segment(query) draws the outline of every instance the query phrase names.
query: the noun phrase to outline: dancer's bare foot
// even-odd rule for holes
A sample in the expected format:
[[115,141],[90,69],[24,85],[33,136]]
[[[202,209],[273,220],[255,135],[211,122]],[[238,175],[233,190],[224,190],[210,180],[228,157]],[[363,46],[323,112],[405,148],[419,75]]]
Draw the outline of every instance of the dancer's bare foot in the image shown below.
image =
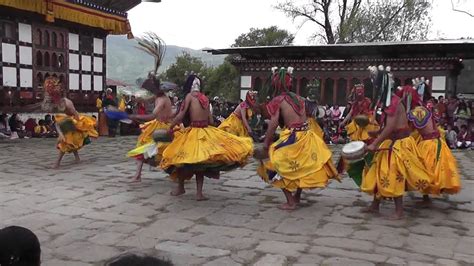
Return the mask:
[[363,208],[359,211],[362,213],[366,213],[379,214],[379,208],[375,207],[371,205],[371,206],[364,208]]
[[59,169],[59,166],[61,166],[57,163],[55,164],[50,168],[53,169]]
[[132,183],[140,183],[141,181],[141,176],[136,176],[132,178],[129,182]]
[[197,194],[196,196],[196,200],[199,201],[206,201],[210,199],[206,197],[201,193],[202,194]]
[[174,196],[179,196],[185,194],[185,190],[182,188],[177,188],[169,193],[171,194],[169,195]]
[[287,203],[285,203],[278,206],[278,208],[282,210],[295,210],[296,208],[296,204],[291,205]]
[[389,220],[400,220],[404,218],[404,216],[403,212],[399,213],[398,212],[394,212],[393,214],[386,218]]
[[128,179],[141,179],[141,174],[136,174],[132,176],[129,176]]
[[422,201],[417,202],[416,205],[417,207],[422,208],[427,208],[431,207],[432,203],[432,202],[429,196],[427,195],[423,195],[423,197]]
[[82,161],[78,158],[76,158],[74,161],[75,164],[78,164]]

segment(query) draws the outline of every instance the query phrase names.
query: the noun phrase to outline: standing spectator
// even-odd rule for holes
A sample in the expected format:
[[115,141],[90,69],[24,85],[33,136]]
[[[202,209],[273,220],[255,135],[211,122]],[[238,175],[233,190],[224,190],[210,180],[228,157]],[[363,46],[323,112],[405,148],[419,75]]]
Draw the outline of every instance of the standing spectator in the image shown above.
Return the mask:
[[464,125],[467,126],[470,118],[471,116],[471,112],[470,108],[467,108],[467,104],[463,101],[460,101],[456,110],[454,113],[455,120],[456,122],[456,126],[460,127]]
[[345,119],[349,113],[352,107],[352,105],[349,101],[346,105],[346,106],[342,114],[342,115],[341,119]]
[[458,101],[456,97],[455,96],[451,96],[446,106],[447,122],[449,124],[454,125],[454,114],[456,110],[458,103]]
[[129,114],[135,114],[136,112],[137,103],[136,98],[133,94],[130,98],[130,99],[126,104],[126,112]]
[[0,134],[4,135],[2,136],[4,137],[8,136],[12,133],[8,130],[7,115],[5,113],[1,113],[3,114],[0,114]]
[[138,104],[137,110],[137,114],[139,115],[143,115],[146,114],[146,108],[144,103],[142,102],[144,101],[140,101]]
[[[102,105],[104,108],[108,108],[109,106],[117,108],[117,101],[116,97],[112,94],[112,89],[108,88],[106,91],[106,95],[104,101],[103,99]],[[111,119],[107,118],[108,134],[109,137],[115,137],[116,135],[118,125],[118,121],[116,120]]]
[[331,126],[331,117],[332,113],[331,111],[331,107],[330,105],[326,105],[325,108],[325,112],[324,121],[326,126],[329,127]]
[[337,128],[339,127],[339,121],[341,116],[341,112],[338,105],[336,104],[335,104],[332,109],[331,112],[331,117],[333,125]]
[[104,110],[103,100],[105,100],[104,92],[100,92],[100,93],[97,99],[96,100],[96,106],[98,113],[98,131],[100,136],[106,136],[108,135],[108,131],[107,120],[105,113],[103,112]]

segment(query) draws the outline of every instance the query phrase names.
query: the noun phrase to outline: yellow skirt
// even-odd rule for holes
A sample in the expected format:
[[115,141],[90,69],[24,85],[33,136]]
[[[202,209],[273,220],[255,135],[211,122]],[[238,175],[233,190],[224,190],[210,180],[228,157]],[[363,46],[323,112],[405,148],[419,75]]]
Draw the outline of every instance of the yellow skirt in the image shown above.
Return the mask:
[[353,141],[365,141],[371,138],[368,133],[368,132],[373,131],[378,131],[379,129],[380,128],[372,118],[368,118],[370,119],[370,123],[365,127],[360,127],[360,126],[356,124],[354,119],[346,126],[346,130],[348,135],[352,142]]
[[456,160],[452,154],[450,149],[442,138],[437,139],[423,140],[418,144],[418,149],[427,169],[431,170],[434,174],[432,182],[436,188],[435,190],[438,190],[442,193],[454,194],[459,192],[461,187],[459,172],[457,166]]
[[315,133],[318,136],[322,139],[324,139],[324,133],[320,126],[317,122],[315,118],[311,117],[312,118],[308,118],[308,123],[309,129]]
[[96,120],[90,116],[80,115],[78,120],[71,116],[68,116],[64,114],[56,114],[55,117],[56,123],[59,124],[65,122],[66,120],[70,120],[74,126],[74,130],[67,132],[63,132],[64,139],[58,138],[57,148],[62,152],[68,153],[72,152],[77,151],[90,142],[90,137],[94,138],[98,138],[98,133],[96,130]]
[[374,194],[378,197],[390,198],[403,196],[406,188],[409,190],[416,190],[424,194],[431,193],[437,194],[435,189],[431,183],[433,179],[432,175],[428,170],[423,163],[413,137],[410,136],[405,138],[394,141],[389,139],[382,142],[379,148],[384,149],[392,148],[389,150],[377,151],[370,166],[364,169],[361,187],[361,190],[369,194]]
[[242,121],[235,113],[233,113],[221,123],[218,128],[219,129],[240,137],[249,137],[249,134]]
[[161,160],[163,152],[169,143],[165,143],[161,142],[156,143],[153,139],[153,135],[154,131],[160,129],[164,129],[168,130],[170,126],[170,123],[165,123],[155,119],[151,121],[144,123],[140,125],[141,133],[138,138],[136,148],[128,152],[127,155],[129,157],[133,157],[139,159],[147,159],[154,158],[154,163],[149,162],[154,165],[158,165]]
[[317,137],[315,133],[311,130],[294,132],[288,129],[284,129],[280,134],[280,139],[271,145],[269,149],[269,160],[261,161],[257,171],[264,181],[278,188],[286,189],[290,191],[294,191],[299,188],[303,189],[324,188],[328,184],[328,179],[333,178],[339,179],[337,171],[332,161],[332,153],[321,138]]
[[[183,169],[192,172],[210,172],[217,173],[220,171],[228,171],[242,166],[246,164],[247,160],[253,153],[253,143],[251,138],[236,136],[211,126],[204,128],[198,128],[190,127],[186,128],[177,136],[174,139],[163,152],[163,157],[159,166],[170,174],[173,179],[177,179],[177,170]],[[193,176],[185,176],[189,179]]]

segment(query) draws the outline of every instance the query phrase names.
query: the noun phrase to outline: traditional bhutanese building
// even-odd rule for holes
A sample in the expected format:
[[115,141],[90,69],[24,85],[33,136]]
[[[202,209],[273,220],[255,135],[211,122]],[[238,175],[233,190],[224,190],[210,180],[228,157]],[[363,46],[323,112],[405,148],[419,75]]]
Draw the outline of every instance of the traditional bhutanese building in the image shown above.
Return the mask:
[[[443,95],[448,96],[461,92],[466,92],[464,88],[458,88],[458,78],[464,66],[462,60],[474,58],[474,40],[444,40],[440,41],[394,42],[341,44],[308,46],[243,47],[223,49],[213,49],[205,50],[213,54],[234,54],[232,62],[240,71],[240,95],[243,100],[246,92],[251,88],[258,90],[265,86],[273,66],[283,67],[294,66],[294,91],[303,96],[307,95],[306,85],[313,79],[319,80],[321,86],[320,97],[322,103],[344,105],[351,89],[355,84],[362,83],[366,88],[366,96],[370,97],[374,94],[367,67],[373,65],[389,65],[395,77],[395,85],[402,85],[409,84],[414,77],[421,77],[430,80],[433,96]],[[471,70],[468,75],[474,75]]]
[[22,106],[40,101],[44,98],[43,85],[44,79],[49,76],[57,76],[66,87],[68,96],[81,111],[92,110],[95,105],[97,94],[103,90],[106,84],[106,35],[111,34],[126,34],[132,38],[131,31],[126,12],[141,2],[141,0],[0,0],[0,39],[1,43],[0,64],[0,109],[21,110]]

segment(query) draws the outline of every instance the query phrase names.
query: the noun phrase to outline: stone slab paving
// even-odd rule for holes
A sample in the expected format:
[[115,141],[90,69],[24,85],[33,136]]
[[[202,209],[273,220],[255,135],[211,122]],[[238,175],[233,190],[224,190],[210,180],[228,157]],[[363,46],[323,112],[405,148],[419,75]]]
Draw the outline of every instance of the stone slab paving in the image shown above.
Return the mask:
[[[43,265],[99,265],[104,260],[125,252],[138,252],[166,258],[178,265],[377,265],[385,264],[402,265],[474,265],[474,151],[455,151],[462,174],[463,191],[458,195],[436,198],[432,209],[418,209],[414,205],[421,195],[412,194],[405,197],[407,218],[401,221],[390,221],[385,218],[394,208],[391,202],[384,202],[380,218],[362,214],[358,211],[372,199],[360,192],[348,177],[342,183],[332,182],[327,189],[304,192],[303,207],[293,212],[280,211],[276,207],[283,199],[281,192],[264,184],[255,173],[256,164],[252,163],[242,169],[224,174],[220,180],[205,180],[205,192],[211,200],[197,203],[194,199],[195,186],[194,181],[185,184],[189,194],[176,198],[168,195],[174,185],[162,172],[144,167],[143,183],[132,185],[126,183],[127,177],[132,175],[135,169],[134,161],[125,157],[125,153],[134,146],[136,137],[120,137],[115,139],[101,138],[81,150],[82,162],[78,165],[72,164],[73,156],[66,156],[60,170],[47,169],[57,156],[53,139],[38,139],[7,141],[0,142],[0,226],[17,225],[31,228],[41,240]],[[340,147],[333,146],[335,160],[339,157]]]

